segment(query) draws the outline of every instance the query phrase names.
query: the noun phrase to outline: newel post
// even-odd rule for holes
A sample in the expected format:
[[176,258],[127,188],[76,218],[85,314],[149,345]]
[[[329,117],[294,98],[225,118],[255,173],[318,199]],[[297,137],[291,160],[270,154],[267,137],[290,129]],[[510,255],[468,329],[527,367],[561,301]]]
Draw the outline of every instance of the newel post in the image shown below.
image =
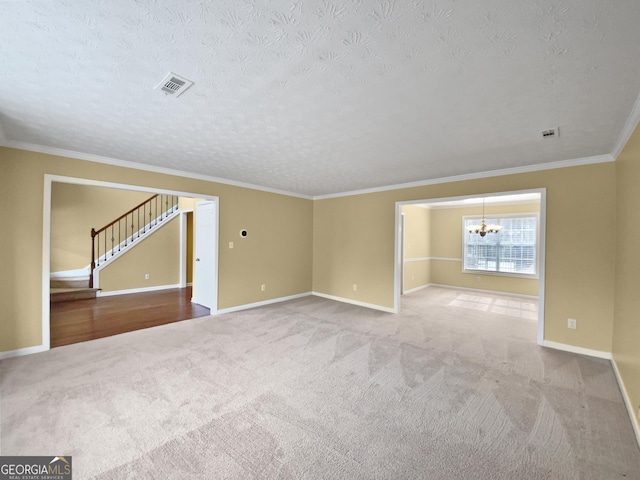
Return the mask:
[[91,260],[90,271],[89,288],[93,288],[93,278],[95,266],[95,241],[94,239],[96,235],[96,232],[94,228],[92,228],[91,231],[92,244],[91,249]]

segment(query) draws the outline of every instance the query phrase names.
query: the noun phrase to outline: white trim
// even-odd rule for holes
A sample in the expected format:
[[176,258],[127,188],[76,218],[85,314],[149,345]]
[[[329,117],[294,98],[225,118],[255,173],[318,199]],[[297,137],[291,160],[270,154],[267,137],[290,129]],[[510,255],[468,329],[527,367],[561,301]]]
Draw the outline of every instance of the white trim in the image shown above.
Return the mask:
[[[400,239],[399,238],[400,246],[400,252],[399,254],[401,259],[405,259],[406,229],[406,216],[404,212],[400,212],[401,217],[400,232],[399,231]],[[400,288],[400,293],[402,296],[405,292],[405,285],[406,281],[405,276],[405,266],[404,262],[400,264],[400,269],[399,273],[401,285]]]
[[[313,292],[306,292],[304,293],[281,297],[258,302],[220,309],[217,312],[218,315],[240,311],[273,304],[304,297],[311,296]],[[197,303],[192,300],[193,303]]]
[[178,284],[171,285],[166,285],[147,287],[129,289],[113,291],[103,292],[105,291],[98,291],[97,294],[98,297],[106,297],[111,296],[131,294],[138,293],[143,293],[155,291],[172,289],[176,289],[183,288]]
[[[43,202],[43,230],[42,253],[42,291],[41,306],[42,312],[41,327],[42,331],[41,338],[42,346],[43,351],[50,349],[50,286],[51,282],[50,275],[50,254],[51,232],[51,208],[52,182],[46,173],[44,177]],[[30,347],[34,349],[39,347]]]
[[627,390],[614,358],[612,356],[611,362],[616,378],[619,387],[627,410],[629,415],[636,438],[639,448],[640,446],[640,420],[635,415],[634,411],[634,407]]
[[16,357],[34,354],[44,352],[50,349],[44,345],[37,345],[39,346],[34,346],[15,350],[0,352],[0,360]]
[[54,272],[50,272],[50,279],[81,280],[88,279],[90,275],[90,265],[88,265],[81,269],[70,270]]
[[71,158],[93,162],[158,173],[217,183],[255,190],[312,200],[318,200],[379,192],[453,182],[486,178],[515,174],[610,162],[615,161],[634,129],[633,124],[637,125],[640,118],[640,97],[639,97],[620,137],[613,152],[606,154],[517,167],[513,167],[459,175],[366,189],[314,196],[246,183],[217,177],[150,165],[103,156],[24,142],[0,139],[0,146]]
[[585,348],[567,344],[546,340],[544,340],[542,346],[568,352],[599,358],[610,360],[613,358],[611,352],[602,351],[590,349]]
[[[509,197],[518,195],[541,194],[545,188],[533,188],[514,191],[492,192],[479,192],[470,194],[447,197],[439,197],[400,201],[396,202],[399,206],[410,205],[421,205],[433,203],[455,202],[486,197]],[[529,201],[530,204],[537,203],[533,201]]]
[[405,216],[402,211],[402,207],[400,203],[396,201],[395,214],[395,222],[394,227],[395,231],[394,242],[394,273],[393,280],[394,302],[393,308],[394,312],[400,312],[400,301],[404,288],[404,261],[403,261],[405,237]]
[[538,321],[537,342],[540,346],[544,341],[544,330],[545,316],[544,318],[546,272],[545,268],[546,262],[546,188],[541,188],[540,193],[539,222],[538,225],[538,280],[539,284],[538,293]]
[[154,194],[165,194],[182,197],[215,201],[219,198],[210,194],[206,194],[198,192],[191,192],[171,190],[159,187],[158,188],[152,187],[129,184],[124,184],[98,180],[88,179],[80,177],[74,177],[52,174],[45,174],[45,179],[50,179],[51,182],[55,182],[107,188],[111,188],[119,190],[129,190],[138,192],[142,192]]
[[[418,205],[418,207],[429,210],[465,209],[469,207],[474,208],[482,205],[482,197],[478,197],[478,201],[471,203],[454,202],[430,203]],[[531,199],[490,202],[491,197],[488,197],[486,202],[486,206],[505,206],[522,205],[539,204],[539,198]]]
[[332,295],[322,293],[313,291],[312,294],[316,296],[340,302],[345,303],[351,304],[368,308],[385,312],[390,313],[399,313],[395,309],[365,302],[355,300],[344,297],[340,297]]
[[[374,193],[446,183],[488,178],[509,175],[534,172],[554,169],[611,162],[615,160],[614,156],[610,154],[600,155],[527,166],[519,167],[515,167],[453,176],[407,183],[332,194],[314,196],[312,200],[319,200],[342,197]],[[437,199],[414,200],[400,203],[413,204],[427,203]],[[446,201],[450,201],[478,196],[473,194],[472,196],[448,197]],[[496,196],[500,194],[491,193],[486,195]],[[445,201],[441,198],[437,201]]]
[[171,216],[165,218],[163,222],[156,223],[153,228],[146,231],[146,232],[135,238],[136,241],[129,242],[127,246],[121,250],[112,254],[107,260],[102,260],[102,263],[95,267],[93,279],[93,288],[100,288],[100,272],[121,257],[125,255],[139,245],[146,239],[149,238],[163,227],[169,224],[179,216],[179,210],[175,213],[171,214]]
[[404,261],[405,262],[430,261],[432,260],[443,261],[453,261],[460,262],[463,260],[460,258],[436,257],[415,257],[413,258],[405,258]]
[[311,200],[313,197],[308,195],[237,181],[206,175],[168,168],[144,164],[97,155],[24,142],[14,141],[3,141],[0,145],[12,148],[59,156],[128,168],[145,171],[206,181],[256,190]]
[[519,298],[531,300],[537,300],[540,298],[534,295],[530,295],[508,292],[493,290],[481,289],[442,284],[431,283],[424,286],[427,287],[437,287],[458,290],[473,292],[480,294],[489,294]]
[[406,294],[404,295],[411,293],[427,288],[431,286],[433,284],[426,284],[404,291],[403,294]]
[[186,216],[188,212],[180,211],[180,234],[179,257],[180,263],[179,280],[179,284],[182,289],[187,286],[186,278],[187,262],[187,218]]
[[625,123],[616,143],[611,153],[614,159],[617,159],[622,152],[628,141],[640,122],[640,94],[637,98],[629,116]]

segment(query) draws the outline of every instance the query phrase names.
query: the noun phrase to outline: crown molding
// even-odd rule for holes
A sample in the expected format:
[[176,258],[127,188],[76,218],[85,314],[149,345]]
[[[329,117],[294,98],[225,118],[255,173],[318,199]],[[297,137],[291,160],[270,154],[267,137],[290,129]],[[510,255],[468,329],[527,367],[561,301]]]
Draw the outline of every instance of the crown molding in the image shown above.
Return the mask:
[[[319,200],[365,194],[462,181],[525,173],[562,168],[610,162],[614,161],[616,156],[609,154],[565,160],[540,164],[486,171],[412,182],[330,194],[313,196],[266,187],[222,178],[133,162],[108,157],[17,141],[4,141],[0,138],[0,146],[100,163],[145,171],[189,178],[266,192],[311,200]],[[631,132],[627,137],[621,136],[625,144],[635,127],[628,127],[635,121],[636,125],[640,120],[640,96],[625,129]]]
[[534,165],[493,170],[482,172],[452,176],[400,184],[392,185],[339,193],[315,196],[314,195],[313,200],[319,200],[380,192],[447,183],[487,178],[508,175],[526,173],[570,167],[587,165],[610,162],[612,162],[616,159],[610,154],[604,155],[592,156]]
[[611,154],[613,156],[614,160],[618,158],[628,141],[640,122],[640,95],[639,95],[623,128],[620,134],[617,142]]
[[312,200],[312,196],[237,181],[206,175],[189,172],[162,167],[158,167],[119,159],[69,150],[17,141],[4,141],[0,137],[0,146],[70,158],[139,170],[163,174],[183,177],[196,180],[201,180],[271,193]]

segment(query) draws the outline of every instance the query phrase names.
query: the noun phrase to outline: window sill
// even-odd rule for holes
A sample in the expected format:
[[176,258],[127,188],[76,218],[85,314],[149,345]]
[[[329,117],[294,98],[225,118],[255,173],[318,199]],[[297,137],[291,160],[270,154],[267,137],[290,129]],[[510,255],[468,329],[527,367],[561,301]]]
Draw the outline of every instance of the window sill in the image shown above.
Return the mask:
[[539,274],[530,274],[507,272],[500,272],[481,270],[463,269],[462,272],[463,274],[482,275],[496,276],[526,279],[535,280],[539,280]]

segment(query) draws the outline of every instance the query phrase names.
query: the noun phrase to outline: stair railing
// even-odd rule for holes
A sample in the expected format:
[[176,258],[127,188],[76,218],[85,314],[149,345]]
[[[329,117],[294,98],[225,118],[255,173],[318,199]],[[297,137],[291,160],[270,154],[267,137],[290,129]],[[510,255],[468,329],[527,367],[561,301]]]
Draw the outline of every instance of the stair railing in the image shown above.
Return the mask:
[[98,230],[91,228],[92,245],[91,249],[90,288],[93,288],[94,269],[104,263],[130,244],[152,229],[174,212],[178,210],[178,196],[162,194],[157,194],[146,200]]

